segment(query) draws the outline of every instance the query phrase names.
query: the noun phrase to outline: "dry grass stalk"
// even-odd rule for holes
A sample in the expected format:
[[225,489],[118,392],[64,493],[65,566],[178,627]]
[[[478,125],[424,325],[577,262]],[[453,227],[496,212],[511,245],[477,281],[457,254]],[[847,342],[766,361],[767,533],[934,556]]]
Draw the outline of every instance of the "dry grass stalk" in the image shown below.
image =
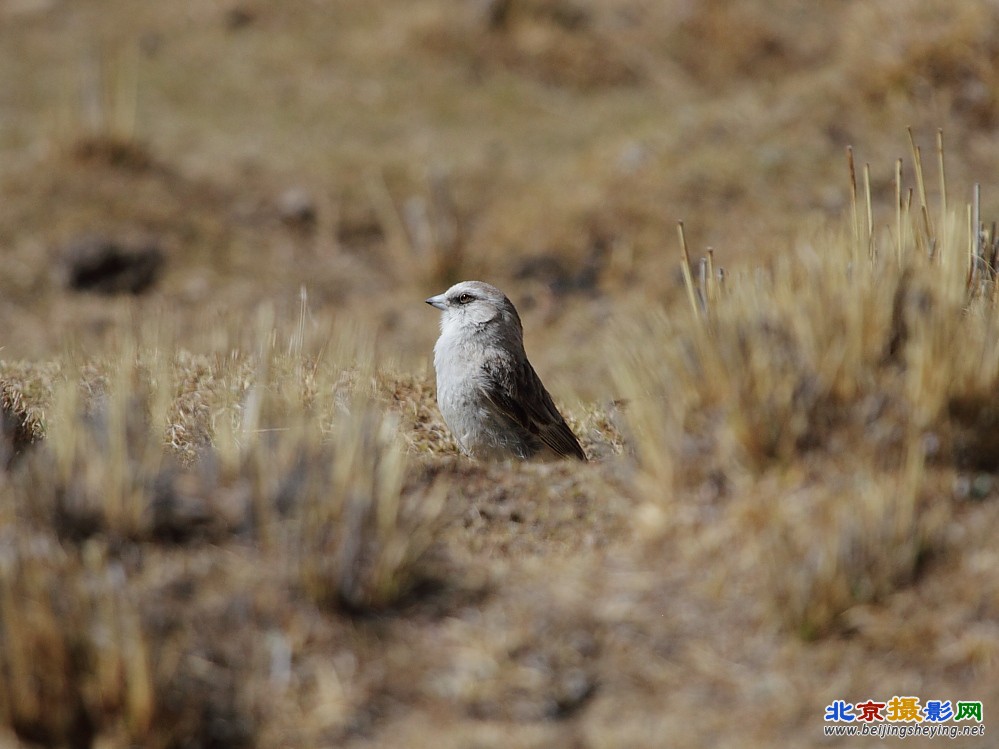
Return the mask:
[[677,223],[677,231],[682,254],[681,263],[681,270],[688,299],[692,310],[695,317],[699,317],[701,311],[697,299],[697,293],[692,276],[691,265],[691,260],[685,236],[683,222],[681,221]]

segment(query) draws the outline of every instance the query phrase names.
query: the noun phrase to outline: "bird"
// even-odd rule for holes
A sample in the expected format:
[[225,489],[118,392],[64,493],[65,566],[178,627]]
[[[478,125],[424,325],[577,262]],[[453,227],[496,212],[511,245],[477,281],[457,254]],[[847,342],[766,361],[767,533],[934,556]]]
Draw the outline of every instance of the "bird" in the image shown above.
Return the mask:
[[438,405],[444,420],[463,453],[473,458],[486,460],[571,458],[587,461],[585,453],[528,359],[524,347],[522,322],[513,304],[501,290],[483,281],[461,281],[440,294],[426,299],[426,303],[441,311],[440,335],[434,347]]

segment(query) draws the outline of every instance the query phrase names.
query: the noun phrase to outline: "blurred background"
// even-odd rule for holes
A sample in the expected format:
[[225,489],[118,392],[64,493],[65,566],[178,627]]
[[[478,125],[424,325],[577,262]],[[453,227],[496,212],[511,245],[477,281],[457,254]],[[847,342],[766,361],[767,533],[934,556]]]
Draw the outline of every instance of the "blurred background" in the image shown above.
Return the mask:
[[[297,314],[303,284],[311,313],[363,318],[394,357],[424,362],[436,334],[436,319],[420,302],[460,278],[482,278],[505,288],[523,312],[536,364],[590,397],[602,386],[575,351],[598,340],[610,315],[650,297],[679,295],[677,221],[683,219],[693,253],[711,247],[720,266],[765,262],[845,213],[849,196],[845,148],[852,144],[859,165],[870,162],[874,204],[891,209],[895,158],[910,157],[909,126],[932,174],[937,129],[943,127],[952,203],[970,201],[970,184],[997,170],[994,135],[999,115],[999,9],[995,2],[792,0],[663,0],[342,0],[330,2],[1,0],[0,13],[0,319],[5,357],[44,357],[70,339],[90,348],[125,318],[156,316],[193,339],[214,320],[242,319],[264,299]],[[571,344],[547,355],[546,336]],[[983,215],[999,200],[985,185]]]
[[[751,747],[824,746],[822,714],[834,699],[970,699],[996,705],[999,479],[995,273],[969,264],[971,186],[982,182],[982,220],[998,215],[999,2],[936,0],[182,0],[0,0],[0,458],[12,468],[0,472],[0,746],[100,746]],[[435,405],[430,357],[439,318],[422,300],[470,277],[504,288],[524,317],[527,351],[593,460],[585,464],[480,464],[460,458]],[[710,250],[733,284],[703,283],[709,327],[682,283],[679,220],[695,263]],[[871,242],[852,224],[850,146],[863,207],[869,172]],[[915,187],[918,155],[927,192],[896,222],[896,161],[903,158],[902,191]],[[879,262],[854,262],[877,244]]]

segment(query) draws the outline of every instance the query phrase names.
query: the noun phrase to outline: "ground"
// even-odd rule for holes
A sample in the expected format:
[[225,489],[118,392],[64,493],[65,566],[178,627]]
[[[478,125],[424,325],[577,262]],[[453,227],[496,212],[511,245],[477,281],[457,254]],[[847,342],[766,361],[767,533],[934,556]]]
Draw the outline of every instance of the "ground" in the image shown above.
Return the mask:
[[[999,696],[999,562],[993,543],[999,522],[999,367],[990,174],[999,169],[999,12],[988,3],[876,2],[561,0],[253,2],[0,1],[0,396],[3,408],[0,502],[0,746],[710,747],[822,746],[826,706],[903,697],[982,702],[986,737],[956,738],[951,746],[986,746]],[[591,458],[590,463],[479,463],[460,456],[435,406],[431,353],[439,314],[421,301],[465,277],[504,288],[523,316],[528,353]],[[974,185],[981,182],[982,259],[970,230]]]

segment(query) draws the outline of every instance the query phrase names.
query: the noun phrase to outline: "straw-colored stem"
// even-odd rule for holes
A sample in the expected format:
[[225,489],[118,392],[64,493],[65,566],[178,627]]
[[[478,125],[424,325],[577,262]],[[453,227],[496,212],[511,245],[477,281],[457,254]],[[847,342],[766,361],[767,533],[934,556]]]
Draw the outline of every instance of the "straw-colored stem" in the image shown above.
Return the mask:
[[929,218],[926,191],[921,159],[921,150],[915,144],[911,127],[907,129],[913,155],[919,203],[924,223],[924,229],[926,233],[927,242],[932,246],[932,239],[934,235]]
[[902,176],[903,160],[900,158],[896,160],[895,177],[895,199],[896,221],[896,229],[897,233],[896,242],[897,261],[900,267],[902,264],[902,250],[904,242],[902,216]]
[[700,310],[696,300],[696,294],[693,280],[690,268],[690,257],[686,240],[685,238],[683,221],[678,221],[677,228],[682,254],[681,268],[689,302],[696,318],[700,318]]
[[851,211],[854,250],[852,254],[853,260],[856,261],[856,248],[859,243],[859,222],[857,200],[857,182],[854,158],[852,146],[848,146],[847,151],[850,185]]
[[873,221],[873,214],[871,188],[870,169],[869,163],[865,163],[864,168],[864,183],[867,227],[867,240],[869,257],[873,257],[875,251],[874,244]]

